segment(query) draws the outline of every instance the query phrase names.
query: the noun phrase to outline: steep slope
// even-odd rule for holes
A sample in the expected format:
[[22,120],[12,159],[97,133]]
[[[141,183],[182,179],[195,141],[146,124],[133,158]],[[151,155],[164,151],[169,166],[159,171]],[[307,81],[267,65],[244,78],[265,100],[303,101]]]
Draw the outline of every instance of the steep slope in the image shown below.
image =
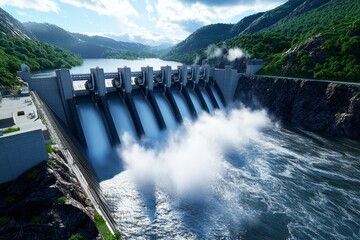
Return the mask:
[[[297,9],[305,2],[302,0],[290,0],[284,4],[270,11],[257,13],[244,18],[234,25],[227,24],[225,28],[224,25],[216,24],[211,25],[200,28],[186,39],[174,47],[168,54],[164,56],[165,59],[174,60],[181,60],[187,62],[192,62],[195,55],[196,56],[201,56],[205,57],[206,55],[201,51],[211,44],[215,44],[232,38],[238,36],[258,32],[277,23],[292,14],[296,16],[296,12],[301,12]],[[306,0],[309,1],[325,1],[323,0]],[[303,11],[308,10],[308,8],[303,8]],[[204,39],[209,39],[211,40],[204,41]]]
[[360,81],[359,77],[360,71],[360,6],[359,2],[348,0],[333,0],[304,14],[290,18],[280,24],[275,25],[267,30],[289,35],[292,37],[291,47],[279,55],[274,55],[270,56],[268,65],[265,69],[265,73],[273,73],[281,75],[313,77],[323,79],[345,80]]
[[30,32],[26,30],[22,24],[1,8],[0,9],[0,33],[1,33],[15,37],[20,37],[24,39],[29,39],[33,37],[33,36]]
[[264,15],[264,12],[260,12],[246,17],[241,20],[232,27],[231,32],[235,33],[235,35],[237,35],[241,33],[246,30],[249,26],[251,24],[257,19],[258,19]]
[[319,7],[324,4],[330,0],[289,0],[289,1],[282,5],[272,10],[267,11],[256,19],[245,29],[241,32],[242,34],[249,33],[253,33],[258,32],[271,26],[282,23],[282,22],[292,18],[292,17],[300,15]]
[[360,126],[358,123],[360,119],[360,87],[352,85],[307,81],[273,77],[248,76],[241,79],[235,93],[235,99],[239,100],[246,105],[256,108],[260,107],[265,108],[274,116],[286,122],[331,136],[350,138],[359,141],[360,139]]
[[195,52],[199,49],[205,48],[211,44],[217,43],[225,40],[232,36],[236,36],[236,32],[231,29],[235,26],[232,24],[222,24],[214,24],[202,27],[197,30],[189,36],[189,37],[182,41],[169,51],[164,57],[164,59],[168,59],[170,60],[175,59],[182,62],[192,62],[194,58],[193,56]]
[[117,41],[109,38],[98,36],[90,36],[82,34],[69,32],[55,25],[46,23],[40,23],[28,22],[23,25],[36,36],[38,40],[59,46],[67,49],[74,53],[81,55],[84,58],[93,58],[108,57],[116,55],[121,55],[120,57],[126,58],[133,57],[142,57],[141,54],[148,55],[153,55],[149,46],[138,43],[133,43]]
[[52,69],[62,67],[70,68],[73,66],[81,64],[83,60],[78,56],[73,54],[69,51],[52,45],[34,40],[30,38],[32,36],[19,21],[15,19],[9,14],[0,8],[0,27],[1,31],[0,36],[0,87],[8,88],[17,84],[15,76],[16,71],[19,70],[22,63],[28,64],[32,71],[47,69]]
[[[359,33],[360,11],[360,5],[358,1],[346,0],[291,0],[272,10],[245,18],[232,27],[241,33],[234,37],[230,33],[225,43],[227,48],[238,47],[247,51],[255,58],[264,58],[268,64],[263,72],[265,74],[272,74],[302,77],[336,79],[358,81],[360,73],[360,38]],[[171,60],[188,59],[190,63],[195,56],[206,57],[205,47],[191,50],[191,52],[187,52],[177,46],[177,53],[166,57]]]

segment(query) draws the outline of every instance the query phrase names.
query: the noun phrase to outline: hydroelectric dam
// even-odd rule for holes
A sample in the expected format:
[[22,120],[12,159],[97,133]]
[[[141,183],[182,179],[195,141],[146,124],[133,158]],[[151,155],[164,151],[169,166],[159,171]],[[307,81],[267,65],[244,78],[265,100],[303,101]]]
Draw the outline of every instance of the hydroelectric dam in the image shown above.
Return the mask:
[[[180,66],[176,68],[165,66],[158,69],[144,67],[133,73],[130,68],[124,67],[115,72],[105,72],[100,68],[94,68],[83,74],[72,74],[66,69],[56,70],[56,75],[49,77],[32,77],[28,68],[24,67],[18,74],[35,91],[46,107],[48,119],[55,123],[55,131],[75,160],[69,163],[94,206],[105,218],[112,230],[120,229],[127,239],[344,239],[359,239],[360,189],[359,144],[355,142],[332,140],[300,128],[292,128],[270,119],[265,109],[251,110],[243,106],[230,106],[237,88],[246,86],[246,78],[230,68],[215,69],[205,66]],[[291,88],[292,84],[281,85],[283,81],[278,81],[270,88],[265,78],[263,91],[271,95]],[[259,80],[248,80],[247,84],[258,87]],[[275,98],[285,107],[283,98]],[[300,87],[306,83],[296,82]],[[227,107],[220,111],[215,109]]]
[[80,143],[92,168],[100,181],[109,179],[122,170],[112,163],[117,159],[113,155],[113,149],[121,144],[121,139],[124,133],[128,133],[135,139],[145,139],[149,141],[157,137],[165,129],[173,130],[186,119],[195,120],[203,111],[213,115],[215,109],[223,108],[232,101],[233,97],[240,75],[230,67],[223,69],[214,69],[207,65],[200,66],[196,65],[190,67],[184,65],[172,70],[170,66],[165,66],[156,71],[151,67],[142,67],[140,72],[132,72],[129,67],[118,68],[117,72],[106,73],[102,68],[92,68],[89,73],[79,74],[70,74],[70,70],[64,69],[56,70],[56,76],[50,77],[32,77],[28,68],[24,66],[18,76],[28,83],[31,90],[35,91],[48,106],[60,121]]

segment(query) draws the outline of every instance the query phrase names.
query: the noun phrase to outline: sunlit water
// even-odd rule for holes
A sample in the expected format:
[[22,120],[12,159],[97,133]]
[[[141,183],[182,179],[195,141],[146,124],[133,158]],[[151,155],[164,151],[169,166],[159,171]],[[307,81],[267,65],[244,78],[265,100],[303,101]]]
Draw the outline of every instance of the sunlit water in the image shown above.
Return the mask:
[[178,125],[174,114],[171,108],[170,104],[166,99],[163,93],[158,92],[154,94],[155,96],[156,101],[159,107],[161,113],[164,119],[167,129],[172,130],[174,130]]
[[[114,158],[101,118],[93,104],[87,101],[81,102],[78,106],[78,112],[86,137],[92,166],[99,176],[101,187],[115,219],[123,233],[130,239],[360,239],[360,180],[359,144],[348,141],[331,141],[312,133],[282,126],[271,121],[264,111],[253,112],[244,108],[234,108],[230,110],[216,111],[212,117],[204,112],[197,97],[193,91],[188,91],[198,113],[202,112],[199,119],[191,121],[191,113],[181,95],[174,97],[186,122],[181,126],[175,127],[174,131],[160,133],[155,118],[146,100],[142,98],[134,99],[146,132],[150,141],[138,141],[135,136],[134,125],[126,120],[130,116],[126,108],[122,108],[120,100],[109,99],[109,106],[122,142],[117,151],[118,158]],[[88,72],[88,68],[106,65],[93,62],[78,72]],[[132,65],[118,63],[114,68],[104,67],[106,71],[115,71],[119,67]],[[217,103],[221,98],[214,93]],[[154,64],[146,62],[144,66]]]
[[185,100],[179,92],[178,90],[173,90],[172,93],[177,106],[183,118],[183,119],[187,119],[191,120],[192,118],[191,112],[188,105],[187,104]]
[[209,110],[210,114],[213,114],[215,109],[214,108],[213,103],[212,103],[210,98],[206,91],[204,90],[206,89],[201,88],[201,93],[204,99]]
[[189,95],[191,99],[197,113],[199,115],[201,114],[203,110],[201,105],[200,101],[196,95],[193,89],[188,88]]
[[144,96],[140,94],[134,96],[134,102],[138,113],[140,118],[140,120],[145,132],[145,134],[149,139],[156,138],[160,133],[160,128],[158,124],[154,113],[152,110],[150,105]]
[[[166,61],[156,58],[151,58],[134,60],[118,59],[113,59],[99,58],[97,59],[82,59],[84,60],[82,65],[76,66],[70,69],[71,74],[75,74],[90,73],[90,68],[94,68],[99,67],[104,69],[104,72],[117,72],[117,68],[122,68],[126,66],[131,68],[132,71],[140,71],[142,67],[151,66],[155,70],[160,70],[162,66],[170,66],[174,69],[177,69],[177,66],[183,65],[181,63],[172,61]],[[33,72],[33,76],[41,77],[45,77],[51,75],[55,75],[55,70],[44,70],[46,71]]]
[[145,147],[125,136],[122,147],[117,150],[125,166],[125,170],[108,180],[101,182],[101,186],[115,218],[122,232],[130,239],[360,239],[360,180],[359,144],[347,141],[334,142],[308,132],[283,127],[269,120],[264,111],[253,112],[244,108],[230,110],[228,113],[216,111],[214,117],[204,114],[194,123],[188,121],[175,132],[158,140],[161,144]]
[[121,136],[125,133],[126,133],[130,134],[133,138],[137,138],[137,135],[136,130],[129,111],[125,104],[119,97],[119,96],[114,95],[116,96],[110,97],[108,99],[109,109],[111,113],[117,132],[119,136]]
[[211,86],[211,89],[213,93],[217,103],[220,109],[223,109],[224,107],[224,105],[218,93],[213,86],[212,88]]

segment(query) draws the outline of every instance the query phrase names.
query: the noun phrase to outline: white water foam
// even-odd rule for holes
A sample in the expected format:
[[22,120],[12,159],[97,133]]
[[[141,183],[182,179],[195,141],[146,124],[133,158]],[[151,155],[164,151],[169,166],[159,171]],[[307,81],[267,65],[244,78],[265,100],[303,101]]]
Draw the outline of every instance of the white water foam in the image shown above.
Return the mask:
[[167,137],[155,140],[151,146],[135,142],[128,135],[123,138],[123,148],[118,150],[126,169],[112,179],[100,183],[115,218],[124,234],[131,239],[359,239],[360,194],[358,177],[360,173],[358,161],[359,152],[345,152],[344,145],[329,142],[321,137],[290,131],[270,122],[264,110],[255,112],[243,108],[230,110],[228,113],[215,111],[213,118],[204,113],[196,122],[188,122]]
[[[184,125],[150,147],[146,147],[135,141],[128,135],[124,135],[119,153],[124,165],[125,171],[111,179],[101,183],[104,194],[111,204],[116,219],[120,224],[122,229],[129,237],[143,239],[153,235],[160,236],[168,236],[171,232],[173,238],[195,238],[196,233],[183,224],[184,219],[191,219],[192,214],[200,214],[190,212],[205,210],[217,213],[207,219],[217,223],[224,213],[232,221],[237,222],[246,215],[238,214],[243,211],[237,200],[232,188],[237,188],[236,184],[228,183],[226,189],[222,188],[228,180],[229,171],[237,171],[224,160],[226,153],[232,149],[236,150],[249,144],[259,136],[259,130],[270,123],[265,111],[257,111],[253,112],[245,108],[224,112],[216,111],[214,115],[202,114],[196,122],[185,121]],[[202,228],[200,235],[209,235],[213,230],[225,235],[226,222],[222,222],[224,226],[209,223],[209,228]],[[178,209],[185,208],[191,213],[184,213]],[[191,211],[191,204],[199,205]],[[200,224],[198,221],[193,224]]]

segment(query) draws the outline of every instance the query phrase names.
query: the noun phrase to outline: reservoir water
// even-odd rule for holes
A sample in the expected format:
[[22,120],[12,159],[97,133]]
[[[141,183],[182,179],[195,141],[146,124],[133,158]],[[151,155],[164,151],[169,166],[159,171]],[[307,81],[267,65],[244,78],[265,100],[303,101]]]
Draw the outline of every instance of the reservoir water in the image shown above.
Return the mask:
[[[151,66],[155,70],[160,70],[161,66],[165,66],[167,65],[172,67],[172,69],[175,69],[182,64],[178,62],[170,61],[166,61],[156,58],[150,58],[134,60],[118,59],[112,59],[101,58],[97,59],[82,59],[84,60],[82,65],[76,66],[70,69],[71,74],[90,73],[90,68],[94,68],[99,67],[104,69],[104,72],[117,72],[117,69],[126,66],[131,68],[131,71],[140,71],[142,67]],[[51,75],[55,75],[55,70],[44,70],[46,71],[33,72],[33,76],[42,77]]]

